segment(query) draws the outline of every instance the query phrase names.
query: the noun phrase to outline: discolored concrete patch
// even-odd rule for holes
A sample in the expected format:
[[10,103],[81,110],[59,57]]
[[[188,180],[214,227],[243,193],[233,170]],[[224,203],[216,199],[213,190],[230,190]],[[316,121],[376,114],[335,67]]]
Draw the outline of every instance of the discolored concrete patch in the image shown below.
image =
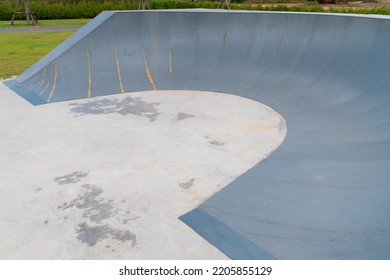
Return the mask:
[[209,143],[213,145],[220,146],[226,145],[225,144],[225,143],[220,141],[214,140],[210,140]]
[[176,119],[179,121],[190,118],[194,117],[194,115],[188,114],[181,112],[180,111],[177,115]]
[[126,241],[130,241],[133,248],[137,243],[136,239],[136,235],[131,232],[127,230],[119,230],[113,229],[106,225],[104,226],[91,226],[84,222],[78,225],[75,230],[78,235],[78,240],[83,243],[85,243],[89,246],[95,246],[98,242],[108,238],[110,238],[124,242]]
[[83,178],[87,177],[89,172],[76,171],[70,174],[54,178],[54,180],[58,185],[73,184],[77,183]]
[[84,103],[73,103],[69,105],[74,106],[70,111],[79,114],[77,115],[94,114],[115,114],[126,115],[130,114],[138,116],[146,117],[151,121],[155,121],[160,113],[159,112],[156,107],[160,103],[149,103],[144,101],[139,97],[132,97],[128,96],[122,99],[110,99],[108,98],[91,101]]
[[191,185],[192,187],[194,183],[196,179],[197,178],[192,178],[187,182],[179,183],[179,186],[182,188],[187,189],[191,187]]
[[88,219],[92,222],[100,223],[101,221],[109,218],[114,215],[114,207],[112,201],[106,201],[100,197],[103,192],[101,188],[97,186],[89,184],[86,184],[81,186],[82,191],[77,198],[69,202],[65,202],[65,203],[57,207],[57,209],[64,210],[75,207],[83,210],[83,217]]

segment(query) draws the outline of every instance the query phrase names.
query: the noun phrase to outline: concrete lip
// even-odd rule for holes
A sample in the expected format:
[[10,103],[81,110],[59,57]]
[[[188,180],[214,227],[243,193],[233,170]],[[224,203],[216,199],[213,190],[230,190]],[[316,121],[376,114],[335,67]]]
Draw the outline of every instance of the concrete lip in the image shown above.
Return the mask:
[[166,91],[140,92],[55,103],[49,105],[33,106],[0,83],[0,121],[2,129],[0,133],[0,259],[227,259],[225,255],[177,218],[198,206],[237,177],[265,158],[280,145],[286,134],[287,126],[282,116],[271,108],[253,100],[229,94],[202,91]]

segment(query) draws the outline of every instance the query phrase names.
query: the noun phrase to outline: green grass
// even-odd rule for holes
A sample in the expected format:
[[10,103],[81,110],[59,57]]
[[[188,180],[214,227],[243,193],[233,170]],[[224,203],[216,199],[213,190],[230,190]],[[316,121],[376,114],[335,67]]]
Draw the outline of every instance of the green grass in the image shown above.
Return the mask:
[[21,74],[25,70],[53,49],[64,40],[74,33],[74,31],[63,31],[59,32],[42,32],[20,33],[0,33],[0,78],[6,78]]
[[26,20],[19,20],[14,22],[14,25],[10,25],[10,21],[0,21],[0,28],[16,28],[37,27],[67,27],[72,26],[79,27],[84,25],[90,21],[90,19],[66,19],[64,20],[40,20],[38,21],[38,25],[34,26],[33,25],[29,25]]

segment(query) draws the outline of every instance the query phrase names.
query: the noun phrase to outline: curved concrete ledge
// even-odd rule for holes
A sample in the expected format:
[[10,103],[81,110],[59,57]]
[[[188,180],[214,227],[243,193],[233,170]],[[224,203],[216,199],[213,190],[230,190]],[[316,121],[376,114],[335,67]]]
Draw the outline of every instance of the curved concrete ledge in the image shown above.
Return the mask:
[[[289,130],[286,139],[274,154],[238,178],[191,213],[180,218],[232,258],[325,259],[390,259],[390,176],[389,172],[390,154],[390,51],[390,18],[366,16],[195,10],[186,11],[105,12],[8,85],[18,93],[36,104],[132,91],[175,89],[192,89],[231,93],[260,101],[280,112],[288,122]],[[246,244],[253,244],[259,248],[259,254],[248,252]],[[230,246],[235,242],[244,246]]]

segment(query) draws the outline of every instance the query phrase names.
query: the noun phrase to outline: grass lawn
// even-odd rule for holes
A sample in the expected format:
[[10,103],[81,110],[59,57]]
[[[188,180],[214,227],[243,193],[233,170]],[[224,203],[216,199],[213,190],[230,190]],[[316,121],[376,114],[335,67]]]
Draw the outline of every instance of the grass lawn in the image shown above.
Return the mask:
[[76,31],[61,31],[59,32],[42,32],[20,33],[0,33],[0,78],[6,78],[21,74],[26,69],[53,49],[59,44]]
[[[41,31],[43,32],[19,33],[0,33],[0,78],[6,78],[21,74],[25,70],[57,46],[76,31],[67,31],[47,32]],[[15,21],[15,25],[10,25],[10,21],[0,21],[0,28],[8,28],[45,27],[63,27],[70,26],[81,27],[91,20],[89,19],[70,19],[66,20],[40,20],[37,26],[30,25],[24,20]]]

